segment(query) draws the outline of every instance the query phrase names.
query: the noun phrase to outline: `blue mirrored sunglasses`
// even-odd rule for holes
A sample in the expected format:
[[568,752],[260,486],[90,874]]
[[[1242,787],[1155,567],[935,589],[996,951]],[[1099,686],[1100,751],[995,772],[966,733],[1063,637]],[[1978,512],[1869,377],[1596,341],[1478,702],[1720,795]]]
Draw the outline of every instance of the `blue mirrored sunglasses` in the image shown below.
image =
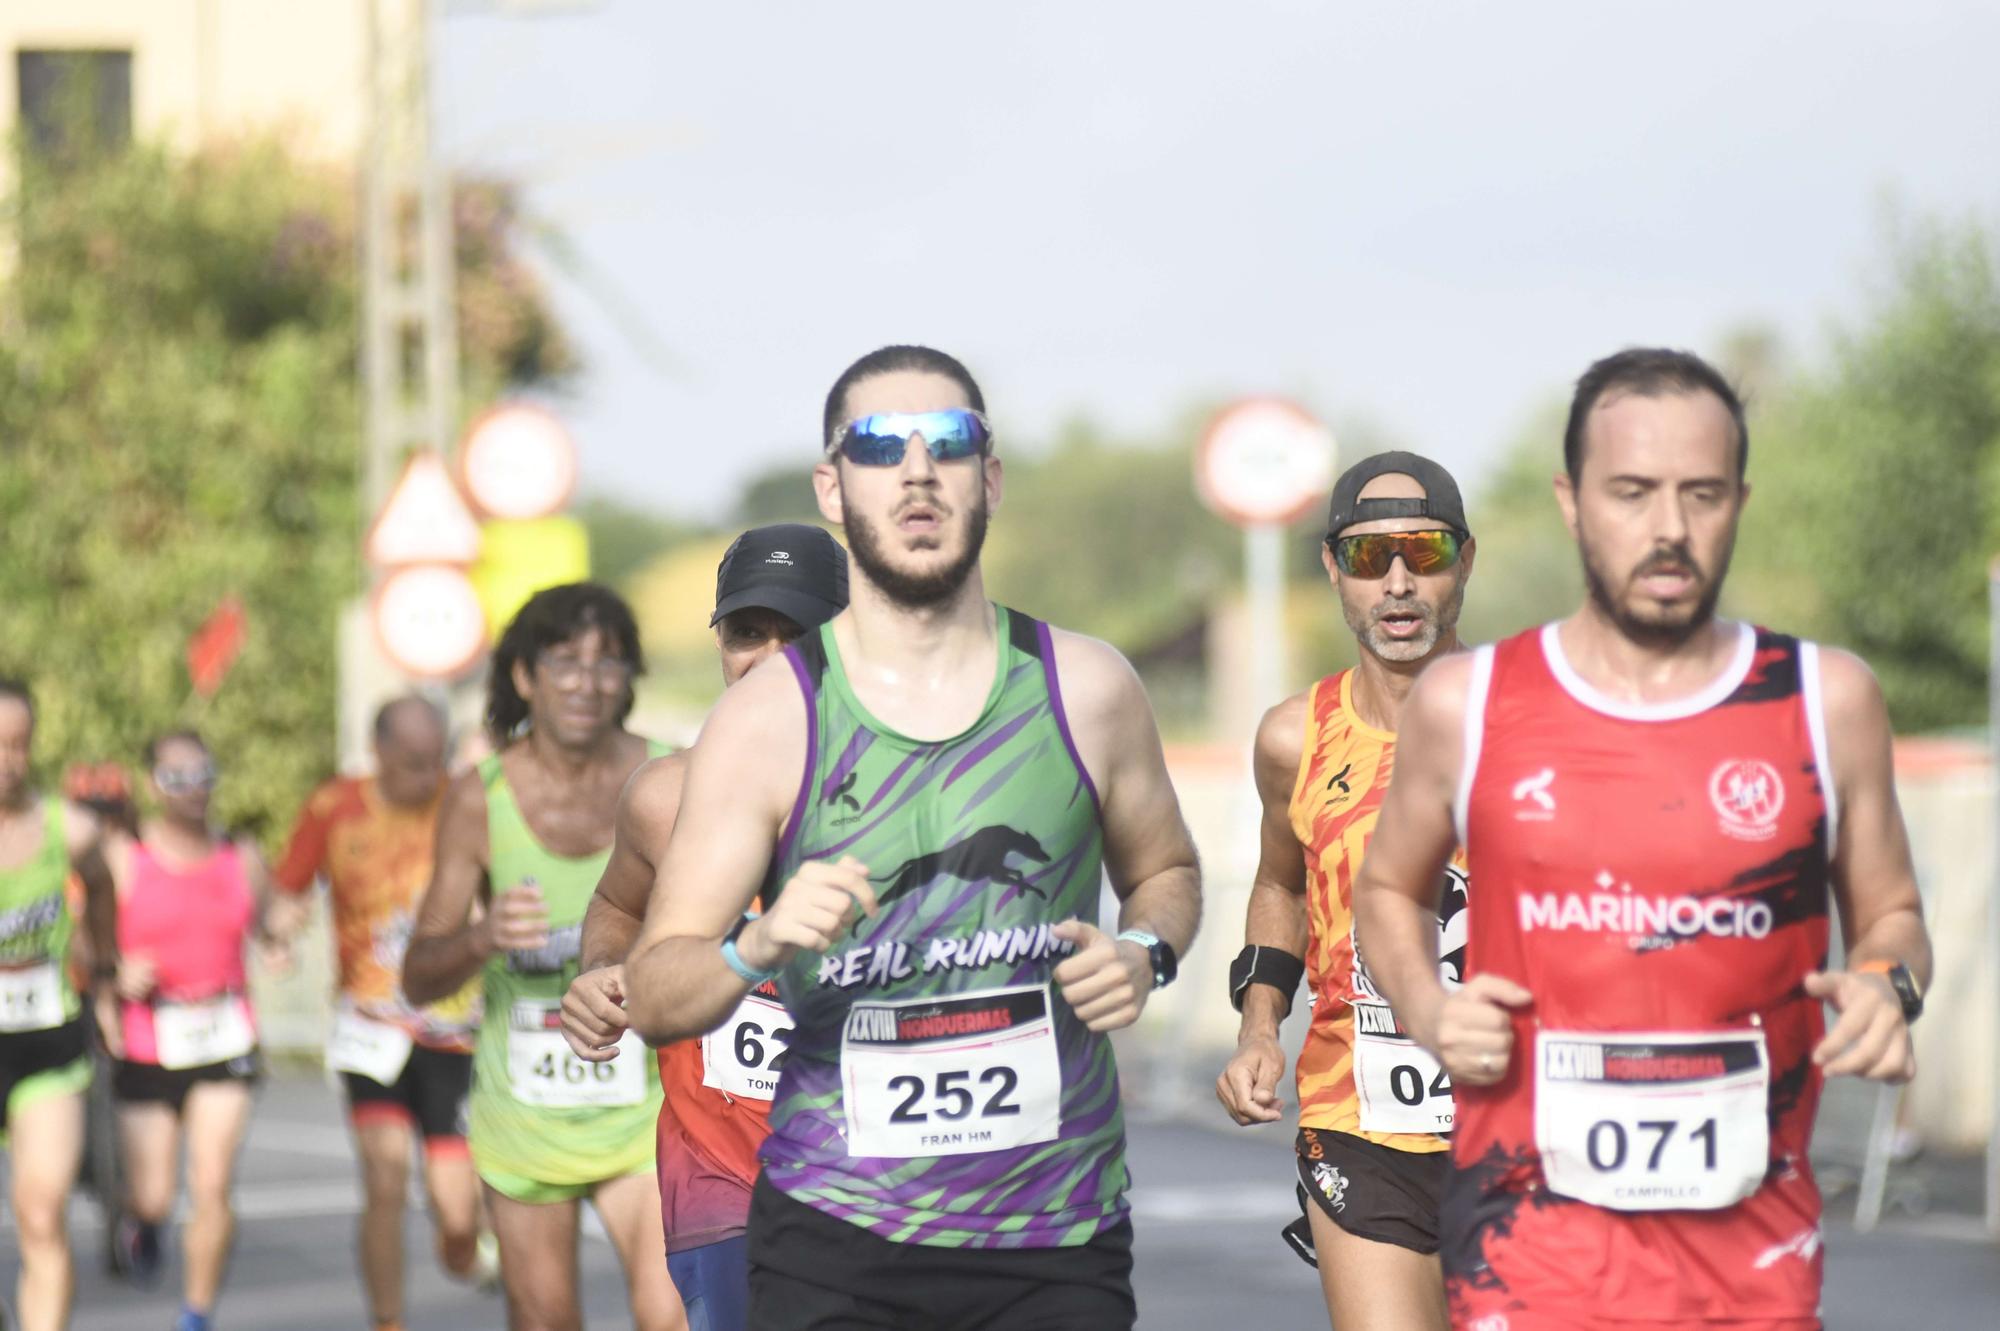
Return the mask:
[[920,435],[934,461],[952,461],[985,454],[991,441],[990,424],[982,414],[965,408],[916,413],[890,413],[865,416],[847,423],[830,446],[858,466],[893,466],[902,463],[910,438]]

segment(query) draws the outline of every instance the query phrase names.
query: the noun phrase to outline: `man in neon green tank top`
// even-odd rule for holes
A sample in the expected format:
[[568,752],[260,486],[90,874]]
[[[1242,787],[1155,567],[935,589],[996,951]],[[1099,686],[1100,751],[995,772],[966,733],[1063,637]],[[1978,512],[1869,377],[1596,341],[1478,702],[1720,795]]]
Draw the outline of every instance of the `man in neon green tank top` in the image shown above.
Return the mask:
[[686,1319],[664,1264],[652,1130],[661,1102],[656,1066],[635,1041],[629,1057],[597,1065],[575,1058],[560,1033],[560,1000],[577,973],[582,917],[610,853],[618,793],[635,768],[665,750],[626,730],[634,677],[644,670],[638,633],[629,608],[608,588],[583,582],[544,590],[528,600],[502,635],[491,662],[486,719],[498,752],[451,784],[441,813],[435,864],[404,963],[403,990],[411,1003],[437,1002],[480,975],[485,1013],[475,1057],[469,1143],[499,1240],[511,1331],[574,1331],[582,1325],[576,1282],[579,1202],[594,1204],[624,1265],[635,1324],[642,1331],[684,1328]]
[[92,1070],[82,1002],[70,979],[70,952],[75,930],[65,892],[72,866],[86,884],[92,969],[102,975],[116,956],[111,927],[114,890],[103,858],[100,824],[87,809],[37,794],[30,780],[35,713],[30,690],[20,681],[0,679],[0,1131],[6,1135],[20,1262],[15,1304],[23,1331],[53,1331],[67,1325],[75,1283],[65,1213],[78,1174],[84,1143],[84,1095]]
[[[751,1323],[762,1331],[1029,1325],[1061,1331],[1130,1327],[1135,1320],[1122,1117],[1108,1032],[1136,1020],[1152,988],[1168,982],[1199,921],[1199,875],[1142,686],[1115,650],[988,602],[977,564],[989,513],[1001,497],[1001,476],[977,384],[957,360],[927,347],[888,347],[852,365],[829,394],[816,488],[823,516],[845,527],[852,563],[850,608],[741,680],[712,712],[689,767],[681,811],[625,981],[633,1027],[654,1042],[697,1035],[719,1025],[754,985],[773,976],[792,1021],[750,1217]],[[1096,925],[1103,871],[1122,900],[1116,938]],[[745,925],[741,912],[760,895],[768,910]]]

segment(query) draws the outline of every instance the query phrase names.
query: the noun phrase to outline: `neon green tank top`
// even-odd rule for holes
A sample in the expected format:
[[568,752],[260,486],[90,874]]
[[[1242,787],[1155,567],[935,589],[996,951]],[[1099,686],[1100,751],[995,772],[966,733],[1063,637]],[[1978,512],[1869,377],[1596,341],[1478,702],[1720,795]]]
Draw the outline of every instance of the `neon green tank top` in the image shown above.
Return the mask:
[[[470,1103],[470,1146],[479,1172],[511,1195],[526,1189],[503,1186],[502,1180],[569,1189],[651,1169],[655,1155],[655,1126],[661,1099],[656,1062],[637,1038],[629,1035],[618,1059],[595,1065],[575,1058],[560,1034],[560,1000],[577,975],[583,916],[609,858],[610,849],[580,859],[555,855],[537,842],[512,794],[497,754],[479,764],[487,800],[491,884],[495,894],[531,880],[538,886],[549,912],[549,941],[542,949],[495,954],[483,968],[484,1017],[475,1054],[475,1084]],[[648,741],[648,757],[669,753],[670,746]]]
[[[68,955],[74,924],[65,893],[70,870],[63,824],[63,804],[58,800],[43,799],[45,836],[34,856],[16,868],[0,870],[0,965],[14,970],[45,962],[54,966],[54,992],[59,998],[59,1014],[45,1026],[21,1024],[35,1019],[26,1011],[13,1015],[0,1011],[0,1026],[25,1030],[53,1028],[77,1017],[82,1006],[68,976]],[[16,1005],[33,1003],[25,986],[15,998]]]

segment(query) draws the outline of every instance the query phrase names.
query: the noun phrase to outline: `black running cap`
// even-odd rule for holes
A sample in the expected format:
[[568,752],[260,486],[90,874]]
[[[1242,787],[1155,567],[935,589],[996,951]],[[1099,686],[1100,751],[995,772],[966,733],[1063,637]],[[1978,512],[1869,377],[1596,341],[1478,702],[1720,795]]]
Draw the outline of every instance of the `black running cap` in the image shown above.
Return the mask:
[[710,625],[736,610],[755,607],[773,610],[809,630],[827,621],[848,605],[849,583],[846,551],[826,530],[807,524],[785,523],[754,528],[740,534],[727,550],[718,567],[716,602]]
[[[1368,456],[1347,469],[1335,483],[1329,509],[1327,540],[1334,540],[1349,526],[1385,519],[1428,518],[1445,524],[1464,538],[1470,537],[1459,489],[1453,477],[1440,465],[1424,457],[1402,450]],[[1405,474],[1417,480],[1425,492],[1424,498],[1359,498],[1360,493],[1373,479],[1386,474]]]

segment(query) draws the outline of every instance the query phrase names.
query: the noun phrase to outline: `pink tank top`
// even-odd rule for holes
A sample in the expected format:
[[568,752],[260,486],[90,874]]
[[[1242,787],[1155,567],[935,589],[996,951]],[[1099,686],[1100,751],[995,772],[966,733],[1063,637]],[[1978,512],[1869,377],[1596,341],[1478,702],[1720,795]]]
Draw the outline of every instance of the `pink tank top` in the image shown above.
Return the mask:
[[143,954],[152,960],[156,977],[152,1002],[126,1002],[122,1006],[127,1061],[158,1064],[160,1060],[153,1004],[192,1003],[232,994],[247,1023],[252,1020],[246,985],[243,947],[255,917],[255,898],[240,852],[232,845],[224,845],[199,864],[182,869],[169,866],[144,845],[135,842],[132,852],[132,881],[128,893],[119,901],[117,933],[121,955]]

